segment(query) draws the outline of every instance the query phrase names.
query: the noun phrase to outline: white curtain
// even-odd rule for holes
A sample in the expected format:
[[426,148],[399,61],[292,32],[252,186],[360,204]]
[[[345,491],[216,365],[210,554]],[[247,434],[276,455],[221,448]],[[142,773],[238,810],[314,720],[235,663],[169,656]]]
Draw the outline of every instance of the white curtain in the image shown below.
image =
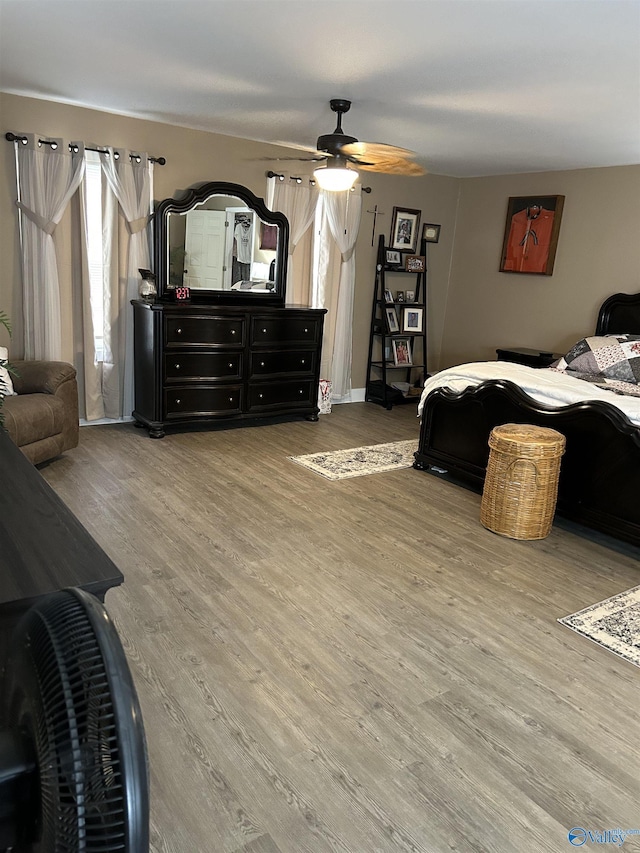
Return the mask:
[[18,207],[21,211],[20,228],[22,259],[24,331],[24,357],[28,359],[62,360],[62,350],[60,298],[58,272],[53,234],[72,196],[80,184],[84,171],[84,146],[80,143],[72,143],[72,149],[61,139],[51,140],[54,144],[40,144],[39,134],[25,134],[28,143],[16,142],[16,163],[18,186]]
[[[313,295],[313,307],[324,307],[329,310],[325,318],[322,377],[332,381],[332,399],[337,402],[348,402],[351,396],[352,329],[355,280],[355,258],[354,251],[360,225],[362,204],[360,185],[352,190],[338,193],[321,191],[322,211],[321,241],[324,233],[325,258],[321,260]],[[327,229],[340,252],[340,268],[338,277],[332,273],[332,267],[327,246]]]
[[120,148],[118,157],[112,147],[105,152],[100,154],[102,168],[111,193],[107,192],[104,212],[105,278],[105,328],[102,382],[105,407],[104,417],[117,418],[130,416],[134,406],[133,311],[130,301],[138,297],[141,268],[150,268],[150,241],[149,227],[151,208],[151,177],[153,166],[146,154],[131,154]]
[[318,188],[311,184],[307,178],[300,180],[285,174],[283,181],[276,177],[268,178],[266,204],[269,209],[283,212],[288,219],[290,228],[287,274],[286,302],[293,304],[310,305],[311,297],[310,279],[305,280],[300,276],[294,276],[293,254],[301,239],[313,223],[318,199]]

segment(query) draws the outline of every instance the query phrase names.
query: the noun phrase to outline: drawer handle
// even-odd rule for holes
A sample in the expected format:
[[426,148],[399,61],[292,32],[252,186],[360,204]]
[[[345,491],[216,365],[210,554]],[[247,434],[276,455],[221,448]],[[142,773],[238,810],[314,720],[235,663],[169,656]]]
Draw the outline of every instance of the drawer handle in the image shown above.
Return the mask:
[[265,329],[264,327],[262,330],[263,333],[266,333],[267,331],[266,327]]
[[233,363],[229,363],[228,366],[229,368],[233,368]]
[[305,363],[305,359],[301,359],[301,364],[304,365]]
[[262,399],[263,398],[263,394],[261,392],[259,395],[259,399]]
[[179,363],[176,363],[174,366],[175,369],[178,370],[182,367],[181,366]]
[[233,402],[233,398],[234,399],[232,395],[229,399],[230,402]]
[[182,335],[182,330],[181,328],[177,328],[176,330],[176,334],[180,335],[181,333]]
[[175,402],[177,406],[178,405],[181,403],[181,399],[180,398],[176,398]]
[[265,362],[263,360],[260,364],[261,367],[264,367],[265,366]]
[[236,334],[236,330],[232,329],[234,330],[231,330],[231,334],[234,335]]
[[303,395],[301,394],[303,394],[303,390],[301,390],[303,389],[299,390],[299,394]]
[[308,331],[308,328],[305,328],[304,331],[306,333],[308,333],[309,329]]

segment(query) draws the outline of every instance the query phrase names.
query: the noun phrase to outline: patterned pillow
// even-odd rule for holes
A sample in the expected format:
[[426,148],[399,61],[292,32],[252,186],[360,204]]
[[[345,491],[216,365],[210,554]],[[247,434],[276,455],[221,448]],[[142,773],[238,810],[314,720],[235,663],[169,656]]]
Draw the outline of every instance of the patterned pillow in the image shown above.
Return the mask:
[[556,370],[574,372],[587,375],[598,376],[638,385],[640,381],[640,335],[612,335],[610,336],[594,336],[581,339],[554,366]]

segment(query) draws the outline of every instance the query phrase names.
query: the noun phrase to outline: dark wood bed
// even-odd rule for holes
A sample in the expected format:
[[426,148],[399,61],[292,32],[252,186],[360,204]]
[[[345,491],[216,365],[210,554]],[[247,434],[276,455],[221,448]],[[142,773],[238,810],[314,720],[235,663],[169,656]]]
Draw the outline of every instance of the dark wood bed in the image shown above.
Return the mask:
[[[499,379],[486,381],[459,394],[441,387],[430,393],[424,404],[418,450],[415,455],[414,467],[427,470],[433,466],[446,471],[451,477],[465,481],[478,490],[482,489],[489,455],[488,438],[494,426],[505,423],[528,423],[555,428],[567,437],[566,451],[561,464],[557,509],[559,514],[583,525],[640,546],[640,428],[633,425],[623,413],[608,403],[597,400],[556,408],[537,402],[512,382]],[[640,294],[615,294],[605,301],[600,310],[595,334],[640,334]]]

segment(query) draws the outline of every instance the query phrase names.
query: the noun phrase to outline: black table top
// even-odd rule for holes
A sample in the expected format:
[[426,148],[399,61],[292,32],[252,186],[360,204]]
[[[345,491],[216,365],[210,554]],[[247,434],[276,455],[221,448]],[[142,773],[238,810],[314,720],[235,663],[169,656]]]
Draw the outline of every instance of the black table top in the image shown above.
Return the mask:
[[102,598],[109,587],[121,584],[125,577],[11,440],[6,432],[0,428],[0,608],[23,607],[40,596],[72,586],[78,586]]

